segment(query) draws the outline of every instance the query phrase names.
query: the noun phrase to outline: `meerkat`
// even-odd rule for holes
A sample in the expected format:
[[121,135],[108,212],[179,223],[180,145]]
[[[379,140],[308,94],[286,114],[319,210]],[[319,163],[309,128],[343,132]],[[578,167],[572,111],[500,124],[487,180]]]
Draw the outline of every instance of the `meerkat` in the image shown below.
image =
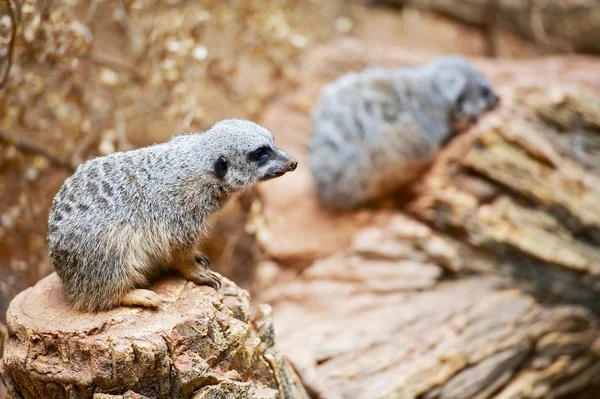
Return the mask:
[[312,133],[309,152],[309,167],[314,180],[317,195],[324,207],[340,210],[348,210],[359,207],[410,182],[432,162],[435,156],[451,135],[464,129],[486,111],[495,107],[499,99],[484,76],[476,70],[463,57],[450,55],[438,57],[425,67],[405,67],[394,69],[371,67],[360,72],[343,75],[324,87],[312,112]]
[[250,121],[230,119],[218,122],[204,133],[176,136],[167,142],[129,151],[115,153],[90,160],[78,166],[74,174],[66,180],[53,200],[48,219],[48,257],[61,280],[67,301],[79,310],[94,312],[125,306],[159,307],[161,302],[157,294],[146,288],[164,272],[173,272],[197,284],[220,288],[219,276],[208,269],[209,261],[207,256],[194,250],[205,232],[207,220],[218,211],[233,193],[246,189],[258,182],[278,177],[297,168],[297,161],[276,146],[272,134],[264,128]]

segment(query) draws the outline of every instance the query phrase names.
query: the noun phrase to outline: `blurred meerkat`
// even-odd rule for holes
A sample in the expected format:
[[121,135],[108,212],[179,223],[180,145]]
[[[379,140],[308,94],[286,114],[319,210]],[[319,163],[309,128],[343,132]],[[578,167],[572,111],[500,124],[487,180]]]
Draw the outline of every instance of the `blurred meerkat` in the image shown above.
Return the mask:
[[460,56],[440,56],[424,67],[403,67],[395,69],[373,67],[360,72],[343,75],[324,87],[312,114],[313,127],[309,153],[309,166],[315,182],[316,192],[322,204],[329,208],[344,210],[353,209],[400,187],[411,181],[431,163],[442,146],[452,134],[464,129],[483,113],[495,107],[499,100],[485,77]]
[[231,194],[250,187],[259,181],[275,178],[295,169],[298,162],[276,147],[271,133],[255,123],[244,120],[223,120],[204,133],[178,136],[165,143],[129,151],[115,153],[90,160],[79,166],[73,175],[65,181],[53,201],[48,219],[48,257],[62,281],[67,300],[77,309],[85,311],[102,311],[123,305],[128,306],[159,307],[161,300],[155,293],[145,288],[163,272],[172,271],[193,282],[218,289],[221,283],[218,275],[208,270],[209,258],[194,251],[195,245],[205,232],[207,220],[222,207]]

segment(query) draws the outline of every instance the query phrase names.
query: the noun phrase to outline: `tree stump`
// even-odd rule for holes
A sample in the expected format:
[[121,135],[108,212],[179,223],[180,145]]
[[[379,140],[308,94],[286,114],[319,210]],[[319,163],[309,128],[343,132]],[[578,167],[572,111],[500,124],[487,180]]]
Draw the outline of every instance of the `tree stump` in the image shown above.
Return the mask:
[[218,293],[212,289],[174,278],[161,281],[153,288],[164,301],[163,307],[156,311],[138,308],[120,308],[96,314],[81,313],[74,310],[65,302],[60,281],[56,274],[52,274],[20,294],[12,302],[7,313],[8,337],[5,345],[3,378],[10,398],[21,399],[88,398],[92,399],[141,398],[307,398],[305,391],[288,362],[274,347],[273,329],[268,306],[259,306],[254,319],[250,319],[249,294],[226,279]]

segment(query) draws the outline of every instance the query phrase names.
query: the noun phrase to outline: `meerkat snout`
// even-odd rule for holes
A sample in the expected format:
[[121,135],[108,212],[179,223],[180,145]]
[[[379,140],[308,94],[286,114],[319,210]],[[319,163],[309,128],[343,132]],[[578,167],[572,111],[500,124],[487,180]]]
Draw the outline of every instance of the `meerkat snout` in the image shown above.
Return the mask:
[[287,171],[288,170],[290,172],[295,170],[297,166],[298,162],[294,159],[292,158],[289,163]]
[[488,88],[486,88],[485,91],[486,93],[490,93],[488,95],[490,105],[490,109],[493,109],[497,107],[500,103],[500,97]]
[[269,180],[283,175],[296,169],[297,165],[297,160],[287,154],[283,151],[277,148],[272,148],[268,146],[258,148],[257,153],[250,155],[259,161],[259,180],[262,181]]

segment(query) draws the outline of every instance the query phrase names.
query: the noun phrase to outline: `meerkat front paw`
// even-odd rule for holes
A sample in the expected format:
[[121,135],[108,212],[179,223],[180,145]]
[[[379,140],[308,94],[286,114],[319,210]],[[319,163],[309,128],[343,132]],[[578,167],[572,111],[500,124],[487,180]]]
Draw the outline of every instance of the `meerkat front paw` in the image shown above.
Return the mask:
[[172,267],[180,276],[199,285],[206,285],[212,287],[217,290],[221,287],[220,276],[207,269],[210,264],[210,259],[204,253],[184,250],[177,252],[175,252],[173,257],[174,261]]
[[217,290],[221,287],[221,283],[219,275],[207,269],[203,269],[189,276],[188,275],[188,279],[198,285],[206,285],[211,287]]
[[149,290],[145,289],[135,289],[125,294],[121,299],[120,304],[126,306],[140,306],[148,308],[159,308],[162,302],[159,296],[153,292]]
[[208,268],[209,267],[211,262],[209,257],[206,255],[202,253],[199,252],[195,254],[195,262],[200,265],[204,267],[204,268]]

